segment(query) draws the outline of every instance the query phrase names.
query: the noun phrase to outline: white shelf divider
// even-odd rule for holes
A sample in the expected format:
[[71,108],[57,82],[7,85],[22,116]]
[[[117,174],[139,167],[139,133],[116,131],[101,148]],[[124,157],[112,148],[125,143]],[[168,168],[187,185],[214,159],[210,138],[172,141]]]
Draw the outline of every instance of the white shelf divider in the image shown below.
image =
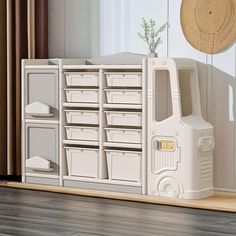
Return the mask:
[[108,147],[121,148],[121,149],[124,148],[142,149],[142,144],[125,143],[120,143],[110,142],[104,142],[104,147]]
[[109,103],[103,105],[104,108],[109,108],[113,109],[111,108],[118,109],[142,109],[142,105],[140,104],[107,104]]
[[99,142],[95,141],[79,140],[63,140],[64,145],[65,144],[72,145],[82,145],[95,146],[99,146]]
[[64,102],[63,105],[63,107],[72,107],[79,108],[77,107],[90,108],[99,108],[99,104],[97,103],[72,103]]
[[98,177],[101,179],[107,178],[108,177],[107,168],[103,144],[104,143],[105,135],[104,129],[105,125],[105,116],[103,106],[104,100],[105,102],[104,87],[105,78],[104,75],[104,71],[105,70],[101,69],[99,71],[99,173],[98,171],[99,175]]
[[63,68],[65,70],[78,70],[85,69],[90,70],[88,69],[95,70],[103,69],[118,70],[129,69],[140,70],[142,69],[142,65],[64,65]]
[[142,194],[146,194],[147,192],[147,170],[146,161],[147,155],[146,157],[147,139],[147,99],[146,101],[147,82],[146,77],[147,79],[147,58],[144,58],[143,60],[142,69],[143,67],[142,76],[142,103],[143,107],[142,112],[142,163],[142,170],[141,174],[142,188]]
[[63,108],[63,103],[65,100],[65,92],[64,94],[65,82],[64,75],[62,71],[62,60],[59,60],[59,141],[59,157],[60,169],[59,167],[60,173],[60,178],[59,180],[60,186],[63,186],[63,177],[66,173],[66,158],[63,143],[64,138],[65,140],[65,132],[64,128],[65,118]]

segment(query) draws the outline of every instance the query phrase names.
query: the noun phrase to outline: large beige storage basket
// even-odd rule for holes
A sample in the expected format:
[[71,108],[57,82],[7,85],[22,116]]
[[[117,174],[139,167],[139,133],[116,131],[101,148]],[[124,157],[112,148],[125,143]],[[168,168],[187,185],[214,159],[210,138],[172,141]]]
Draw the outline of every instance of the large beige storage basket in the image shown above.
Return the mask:
[[132,181],[136,182],[140,182],[141,180],[141,160],[142,156],[141,152],[122,151],[120,150],[105,150],[107,158],[108,168],[109,179],[116,180]]
[[66,151],[68,168],[68,172],[69,176],[73,176],[90,177],[97,178],[98,176],[98,168],[99,150],[97,149],[78,148],[72,147],[65,147]]

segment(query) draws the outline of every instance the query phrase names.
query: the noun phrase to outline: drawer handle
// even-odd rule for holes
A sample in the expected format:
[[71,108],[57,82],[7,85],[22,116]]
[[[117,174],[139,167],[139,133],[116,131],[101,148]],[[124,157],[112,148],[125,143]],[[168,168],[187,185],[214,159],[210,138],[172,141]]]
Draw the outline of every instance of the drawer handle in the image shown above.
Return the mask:
[[37,101],[35,102],[34,102],[30,104],[28,104],[25,108],[25,110],[26,114],[37,117],[52,117],[53,115],[50,110],[51,110],[50,106],[41,102]]
[[50,161],[40,156],[35,156],[26,160],[26,167],[31,169],[35,171],[38,171],[49,172],[53,171],[53,168],[50,167]]

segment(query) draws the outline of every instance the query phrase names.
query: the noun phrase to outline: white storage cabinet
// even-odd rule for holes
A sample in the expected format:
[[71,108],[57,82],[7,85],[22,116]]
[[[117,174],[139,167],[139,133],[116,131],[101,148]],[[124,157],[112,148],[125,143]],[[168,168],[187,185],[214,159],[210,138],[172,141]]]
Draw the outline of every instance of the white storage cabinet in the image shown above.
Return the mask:
[[28,183],[52,185],[60,186],[60,160],[59,149],[60,145],[59,122],[60,107],[59,98],[60,97],[59,86],[60,77],[59,70],[59,62],[51,60],[36,60],[22,60],[22,67],[22,130],[22,181]]
[[[23,181],[42,184],[51,184],[70,187],[78,187],[102,190],[135,193],[146,193],[145,181],[143,180],[145,143],[142,144],[144,125],[142,106],[144,99],[143,88],[145,91],[142,69],[142,65],[86,65],[85,60],[56,59],[54,60],[27,60],[27,70],[23,71],[24,76],[31,86],[23,85],[23,116],[21,120],[32,119],[32,123],[26,131],[24,122],[22,138],[25,144],[22,156],[29,156],[26,169],[26,159],[22,162],[23,176]],[[52,136],[43,139],[43,149],[36,143],[48,133]],[[107,149],[106,143],[114,145]],[[31,132],[25,136],[25,132]],[[130,152],[129,147],[134,149]],[[28,140],[24,138],[33,137]]]
[[[144,159],[144,150],[145,142],[142,146],[142,132],[145,126],[144,125],[142,106],[143,100],[143,80],[142,65],[136,65],[126,66],[120,65],[80,65],[72,67],[70,66],[65,66],[66,71],[64,73],[66,81],[65,90],[65,106],[69,104],[64,110],[66,121],[64,128],[66,135],[65,149],[67,166],[67,176],[64,176],[64,182],[65,186],[76,186],[82,182],[88,182],[93,184],[97,188],[102,185],[107,189],[116,191],[117,187],[125,192],[138,193],[145,193],[145,184],[143,184],[142,175]],[[129,147],[135,149],[130,152]],[[87,145],[86,148],[80,145]],[[109,150],[106,148],[110,145]]]

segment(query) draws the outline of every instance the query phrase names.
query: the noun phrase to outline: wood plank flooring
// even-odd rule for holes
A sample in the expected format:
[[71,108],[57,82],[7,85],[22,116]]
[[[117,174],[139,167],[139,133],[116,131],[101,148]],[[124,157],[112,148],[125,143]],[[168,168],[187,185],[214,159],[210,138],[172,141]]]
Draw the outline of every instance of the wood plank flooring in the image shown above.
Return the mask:
[[182,199],[162,198],[154,196],[142,195],[136,194],[132,194],[113,192],[102,191],[86,189],[69,188],[67,187],[52,186],[33,184],[28,183],[12,182],[5,182],[0,182],[0,186],[7,187],[23,189],[37,190],[44,191],[60,193],[65,193],[74,195],[87,196],[95,196],[104,198],[124,200],[141,202],[148,203],[162,204],[167,205],[187,207],[193,208],[213,210],[221,211],[236,212],[236,193],[217,192],[211,197],[199,200],[186,200]]
[[100,235],[112,236],[120,235],[147,236],[151,235],[166,236],[190,236],[195,235],[203,236],[236,235],[236,214],[232,213],[202,210],[141,203],[88,197],[70,195],[55,193],[36,191],[19,189],[0,187],[0,235],[15,235],[30,236],[41,235],[48,236],[69,235],[73,236],[78,235]]

